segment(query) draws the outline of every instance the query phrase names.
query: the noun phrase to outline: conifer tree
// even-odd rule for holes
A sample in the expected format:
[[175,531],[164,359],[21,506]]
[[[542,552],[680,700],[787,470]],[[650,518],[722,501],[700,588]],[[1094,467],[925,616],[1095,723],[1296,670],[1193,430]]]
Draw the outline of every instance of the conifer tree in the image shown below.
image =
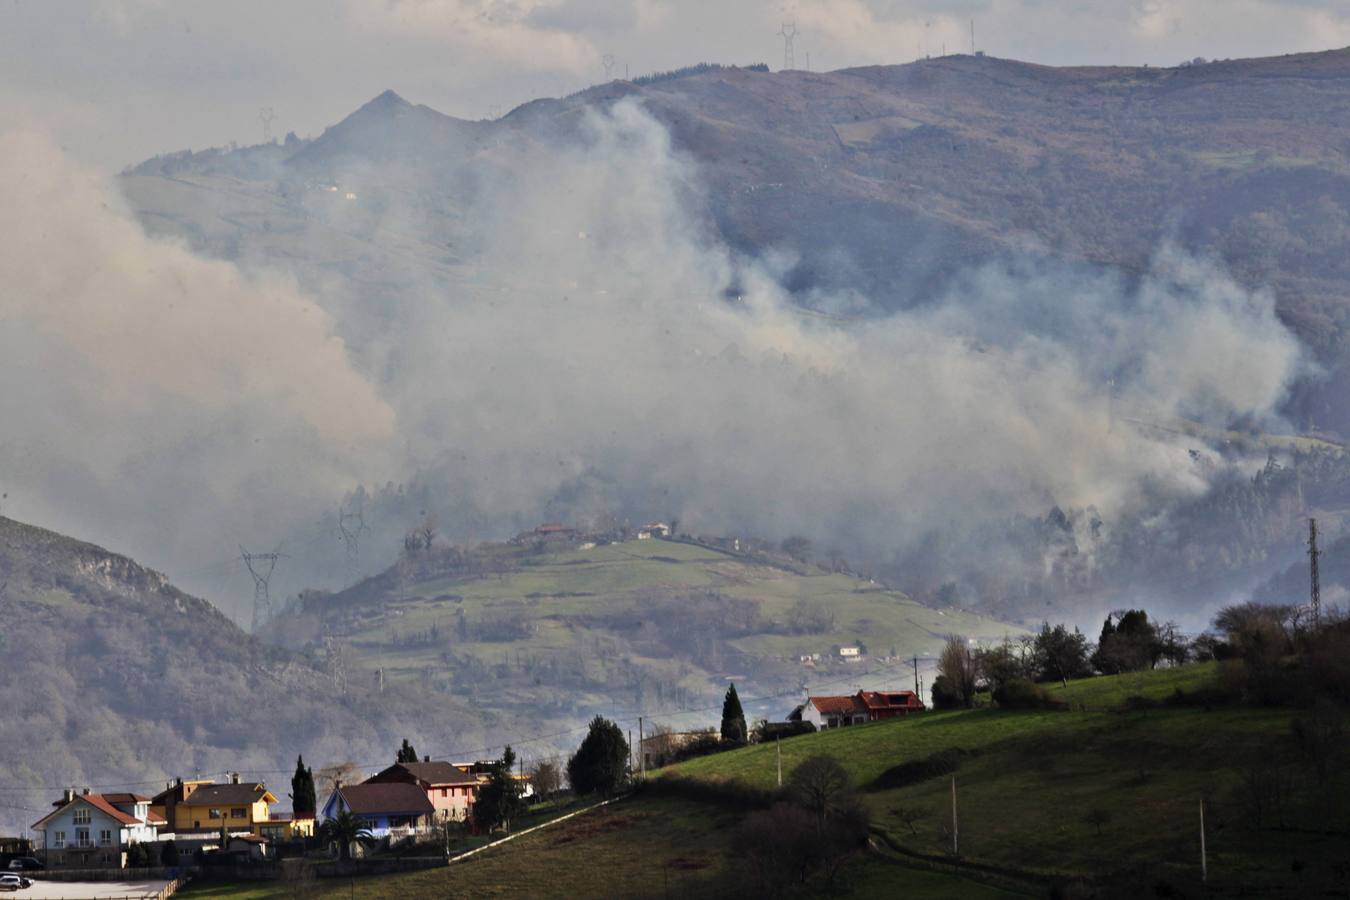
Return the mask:
[[597,715],[590,724],[588,734],[567,765],[568,780],[573,790],[579,795],[596,793],[606,797],[612,796],[623,787],[628,775],[628,763],[629,747],[618,725]]
[[747,739],[747,725],[741,704],[733,682],[729,687],[724,699],[721,726],[721,736],[723,741],[736,744],[745,743]]
[[296,771],[291,780],[292,791],[291,796],[293,812],[297,816],[314,815],[316,808],[316,790],[312,770],[303,763],[302,755],[297,758]]
[[405,737],[401,746],[397,753],[396,759],[396,763],[415,763],[419,761],[418,755],[415,749]]

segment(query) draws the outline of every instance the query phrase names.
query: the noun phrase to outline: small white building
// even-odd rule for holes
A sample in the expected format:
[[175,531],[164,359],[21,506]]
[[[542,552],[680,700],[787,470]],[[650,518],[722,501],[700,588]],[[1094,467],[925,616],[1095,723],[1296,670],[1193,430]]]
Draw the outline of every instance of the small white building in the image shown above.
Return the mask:
[[842,646],[838,648],[838,656],[845,661],[855,662],[859,661],[863,658],[862,649],[857,646]]

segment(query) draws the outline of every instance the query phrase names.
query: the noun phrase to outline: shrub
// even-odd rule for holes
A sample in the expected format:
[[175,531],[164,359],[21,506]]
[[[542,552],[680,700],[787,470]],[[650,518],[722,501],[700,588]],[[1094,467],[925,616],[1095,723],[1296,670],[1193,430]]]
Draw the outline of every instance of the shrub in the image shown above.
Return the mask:
[[974,755],[972,751],[955,748],[937,752],[921,759],[913,760],[894,766],[884,771],[868,785],[868,790],[886,790],[905,787],[933,778],[954,773],[958,769],[962,758]]
[[1014,678],[1001,683],[992,693],[993,700],[1002,708],[1011,709],[1068,709],[1068,703],[1053,697],[1042,687],[1024,678]]

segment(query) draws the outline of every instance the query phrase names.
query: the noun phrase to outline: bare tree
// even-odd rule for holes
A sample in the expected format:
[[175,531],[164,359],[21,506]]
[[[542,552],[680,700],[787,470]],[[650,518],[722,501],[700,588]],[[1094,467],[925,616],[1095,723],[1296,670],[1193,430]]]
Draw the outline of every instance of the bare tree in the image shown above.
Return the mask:
[[547,799],[561,788],[562,774],[559,766],[554,760],[539,760],[532,765],[528,774],[530,782],[538,796],[542,799]]
[[945,676],[960,698],[962,704],[968,708],[974,705],[978,673],[978,668],[975,656],[972,652],[966,639],[957,635],[949,635],[939,658],[938,669],[941,676]]
[[789,776],[788,788],[799,804],[816,817],[818,823],[823,824],[829,814],[846,806],[852,798],[853,791],[851,778],[841,764],[833,756],[817,755],[808,758],[798,765]]
[[321,807],[335,788],[340,783],[346,785],[356,784],[364,780],[364,772],[353,762],[331,763],[322,767],[315,773],[316,798]]

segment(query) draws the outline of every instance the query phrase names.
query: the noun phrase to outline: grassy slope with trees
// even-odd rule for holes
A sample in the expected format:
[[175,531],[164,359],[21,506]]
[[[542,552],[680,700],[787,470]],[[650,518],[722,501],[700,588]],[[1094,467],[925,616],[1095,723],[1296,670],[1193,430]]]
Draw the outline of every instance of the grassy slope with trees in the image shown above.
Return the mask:
[[[677,722],[682,710],[703,709],[717,702],[729,674],[746,684],[781,690],[785,683],[864,677],[881,666],[899,670],[899,663],[831,663],[831,648],[862,641],[871,656],[932,656],[952,630],[996,640],[1019,629],[954,608],[933,609],[862,578],[768,552],[745,554],[679,541],[631,540],[583,550],[490,544],[471,549],[441,546],[410,554],[385,573],[337,595],[309,595],[276,625],[293,646],[318,651],[324,640],[336,638],[349,649],[352,667],[369,673],[382,668],[387,683],[402,683],[466,698],[489,710],[586,718],[595,712],[642,706],[651,714],[667,710]],[[795,657],[813,652],[824,657],[814,669],[803,669]]]
[[[784,772],[816,753],[840,759],[861,786],[873,785],[897,763],[955,756],[959,798],[961,854],[966,861],[1028,871],[1048,878],[1092,875],[1148,892],[1165,885],[1182,892],[1196,888],[1199,878],[1198,805],[1203,798],[1207,805],[1210,878],[1217,891],[1297,895],[1314,886],[1342,883],[1348,862],[1343,838],[1350,827],[1350,774],[1332,769],[1323,780],[1295,738],[1294,723],[1312,721],[1314,711],[1271,707],[1161,705],[1176,693],[1216,689],[1222,680],[1218,663],[1085,679],[1050,691],[1089,711],[975,709],[936,713],[788,739],[781,743]],[[898,846],[938,857],[950,853],[950,776],[944,773],[903,785],[865,790],[863,797],[876,825]],[[667,772],[698,779],[730,780],[768,788],[776,781],[778,747],[762,745],[681,763]],[[1158,708],[1126,709],[1144,704],[1130,697],[1150,698]],[[1333,753],[1343,757],[1343,741]]]

